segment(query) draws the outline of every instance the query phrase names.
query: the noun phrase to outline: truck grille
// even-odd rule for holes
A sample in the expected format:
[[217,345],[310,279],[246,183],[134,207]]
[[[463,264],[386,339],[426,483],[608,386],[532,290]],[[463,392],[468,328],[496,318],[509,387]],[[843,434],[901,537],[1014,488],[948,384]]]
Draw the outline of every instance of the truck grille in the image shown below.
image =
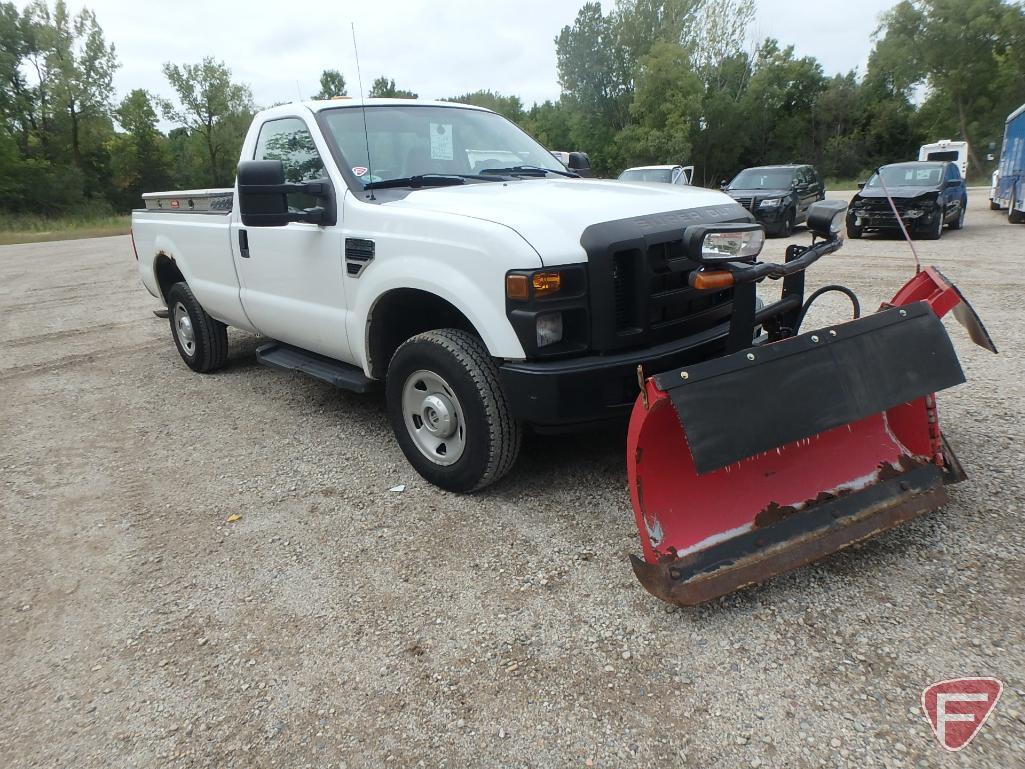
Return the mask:
[[596,352],[615,352],[672,342],[727,322],[732,313],[733,289],[711,293],[697,291],[688,285],[688,275],[700,265],[685,256],[682,234],[688,225],[724,222],[753,222],[751,215],[732,202],[724,204],[601,223],[587,227],[580,241],[588,255],[588,287],[591,349]]
[[[666,342],[711,328],[728,318],[732,310],[732,289],[711,293],[697,291],[688,285],[688,274],[698,266],[684,256],[682,239],[652,244],[645,249],[629,248],[612,252],[611,318],[608,311],[593,311],[592,315],[599,327],[595,329],[594,341],[605,340],[604,349],[619,349]],[[611,328],[601,328],[604,319],[612,321]]]
[[751,210],[754,201],[754,197],[738,197],[734,199],[741,206],[746,209]]

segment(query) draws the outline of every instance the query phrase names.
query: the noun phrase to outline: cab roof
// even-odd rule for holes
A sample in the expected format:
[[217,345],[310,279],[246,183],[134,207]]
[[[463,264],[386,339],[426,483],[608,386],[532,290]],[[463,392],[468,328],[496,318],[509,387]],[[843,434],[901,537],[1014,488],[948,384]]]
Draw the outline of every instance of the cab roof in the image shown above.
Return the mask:
[[392,98],[378,98],[341,97],[327,100],[309,100],[297,101],[275,106],[261,111],[261,115],[284,113],[294,114],[297,107],[303,107],[314,113],[332,109],[349,107],[416,106],[459,108],[487,112],[493,111],[478,106],[453,102],[418,99]]

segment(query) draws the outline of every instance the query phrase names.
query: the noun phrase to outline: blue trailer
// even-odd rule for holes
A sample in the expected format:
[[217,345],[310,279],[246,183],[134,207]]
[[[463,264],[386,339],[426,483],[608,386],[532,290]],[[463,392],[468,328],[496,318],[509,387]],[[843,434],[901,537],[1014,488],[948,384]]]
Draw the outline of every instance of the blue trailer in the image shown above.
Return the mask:
[[1025,103],[1007,117],[1000,162],[998,168],[998,177],[992,201],[993,208],[1008,208],[1008,220],[1012,223],[1025,223]]

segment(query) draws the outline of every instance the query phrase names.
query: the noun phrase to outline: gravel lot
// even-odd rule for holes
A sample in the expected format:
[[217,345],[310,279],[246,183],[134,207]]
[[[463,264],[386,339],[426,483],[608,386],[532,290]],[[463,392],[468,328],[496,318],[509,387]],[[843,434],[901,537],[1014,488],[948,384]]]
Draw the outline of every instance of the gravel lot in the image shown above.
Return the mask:
[[[650,597],[634,580],[625,556],[639,550],[627,493],[622,433],[529,441],[513,475],[486,494],[458,497],[429,486],[410,470],[390,436],[380,396],[351,396],[312,379],[259,367],[252,354],[258,338],[233,331],[229,367],[213,376],[194,375],[183,365],[137,276],[128,237],[0,247],[0,384],[0,559],[1,653],[0,767],[692,766],[697,767],[1025,767],[1024,445],[1023,329],[1025,229],[988,210],[984,190],[972,190],[966,230],[916,244],[924,262],[938,264],[971,298],[1002,352],[995,357],[973,346],[956,322],[947,322],[970,383],[940,396],[942,422],[971,479],[952,489],[949,508],[798,572],[692,611],[673,610]],[[993,674],[1006,682],[1003,698],[980,736],[960,754],[946,754],[936,745],[919,708],[921,688],[936,679]],[[846,282],[873,308],[914,270],[906,244],[870,235],[826,259],[809,273],[810,286]],[[843,317],[844,299],[826,299],[808,323]]]

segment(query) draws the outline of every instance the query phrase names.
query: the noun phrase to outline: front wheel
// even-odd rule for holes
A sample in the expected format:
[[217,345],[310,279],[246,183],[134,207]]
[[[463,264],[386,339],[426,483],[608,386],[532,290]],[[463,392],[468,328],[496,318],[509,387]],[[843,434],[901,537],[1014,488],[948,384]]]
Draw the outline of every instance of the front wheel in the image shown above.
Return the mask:
[[414,336],[399,347],[389,365],[386,380],[386,403],[389,420],[398,443],[408,461],[422,477],[443,489],[458,492],[473,492],[494,483],[510,470],[519,452],[522,428],[512,417],[494,362],[478,338],[462,330],[439,329]]
[[785,213],[783,221],[777,234],[780,237],[787,238],[792,235],[795,221],[795,214],[793,210],[790,210]]
[[848,218],[846,225],[847,234],[850,239],[860,239],[863,234],[863,228],[855,223],[855,218]]
[[930,240],[937,240],[941,238],[944,224],[944,215],[942,209],[936,211],[929,226],[929,230],[926,232],[925,237]]
[[962,200],[957,218],[949,225],[952,230],[958,230],[963,229],[964,225],[966,210],[966,200]]

